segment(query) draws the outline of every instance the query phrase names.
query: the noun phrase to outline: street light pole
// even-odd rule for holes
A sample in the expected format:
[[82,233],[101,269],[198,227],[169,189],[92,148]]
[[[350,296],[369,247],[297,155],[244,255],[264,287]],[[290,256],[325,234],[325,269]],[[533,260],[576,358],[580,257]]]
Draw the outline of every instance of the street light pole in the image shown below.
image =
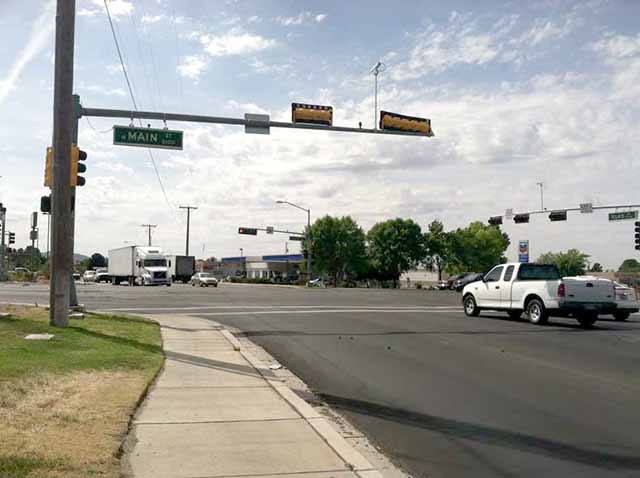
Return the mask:
[[378,73],[386,71],[386,66],[382,62],[378,61],[374,67],[370,71],[374,76],[374,130],[378,129],[377,119],[378,111],[377,101],[378,91]]
[[544,182],[537,182],[536,184],[540,187],[540,191],[541,207],[541,211],[544,211],[544,209],[543,192]]
[[309,282],[312,278],[312,264],[311,241],[311,236],[310,209],[308,209],[288,201],[279,200],[275,202],[278,204],[287,204],[291,206],[306,212],[307,214],[307,231],[306,235],[307,247],[307,287],[310,286]]

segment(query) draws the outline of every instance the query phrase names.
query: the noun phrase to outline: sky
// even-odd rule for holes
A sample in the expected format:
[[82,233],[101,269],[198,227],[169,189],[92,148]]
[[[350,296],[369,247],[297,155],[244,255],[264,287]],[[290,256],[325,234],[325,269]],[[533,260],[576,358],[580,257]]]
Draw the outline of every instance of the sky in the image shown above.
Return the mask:
[[[184,130],[184,150],[147,150],[113,145],[111,126],[129,124],[129,119],[81,118],[78,144],[88,153],[86,185],[77,191],[76,252],[89,254],[147,240],[143,224],[155,224],[153,243],[174,254],[185,252],[186,212],[178,207],[192,204],[190,252],[198,257],[252,255],[298,252],[300,246],[283,235],[238,236],[238,226],[303,230],[306,213],[275,201],[286,200],[311,209],[312,220],[325,215],[351,215],[366,231],[377,222],[396,217],[411,218],[424,229],[437,218],[450,230],[506,212],[540,210],[540,182],[544,182],[544,208],[639,204],[640,160],[640,2],[630,0],[536,1],[450,0],[446,2],[419,1],[169,0],[109,0],[109,6],[137,105],[142,110],[242,118],[245,113],[269,114],[273,120],[290,121],[292,102],[332,105],[335,125],[373,127],[375,86],[369,70],[379,60],[387,67],[379,76],[379,109],[431,119],[435,138],[417,138],[271,129],[271,135],[246,135],[243,127],[167,122],[167,128]],[[0,0],[0,177],[0,199],[7,209],[7,230],[15,231],[18,248],[28,245],[30,215],[48,191],[43,185],[44,156],[52,134],[55,3],[47,0]],[[587,214],[571,211],[566,222],[550,222],[545,214],[533,215],[528,225],[505,221],[503,229],[512,238],[507,257],[517,261],[517,241],[529,240],[532,259],[544,252],[578,248],[608,268],[617,268],[625,258],[635,257],[633,221],[609,222],[606,210]],[[133,109],[102,0],[77,0],[74,89],[84,107]],[[46,249],[46,221],[40,218],[41,249]],[[164,127],[163,121],[150,121],[151,127]]]

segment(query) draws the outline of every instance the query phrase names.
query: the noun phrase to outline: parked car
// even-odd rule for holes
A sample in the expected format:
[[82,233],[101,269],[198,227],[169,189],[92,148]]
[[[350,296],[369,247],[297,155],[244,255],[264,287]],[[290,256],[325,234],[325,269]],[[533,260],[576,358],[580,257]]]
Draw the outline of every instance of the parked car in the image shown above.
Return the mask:
[[479,273],[470,273],[459,279],[454,282],[453,288],[459,292],[463,290],[464,286],[475,281],[482,280],[483,274]]
[[620,283],[614,282],[616,308],[612,315],[616,321],[626,321],[631,314],[640,311],[640,303],[638,299],[636,291],[632,288]]
[[94,282],[96,279],[96,271],[94,270],[88,270],[86,271],[85,271],[82,277],[83,281],[86,282]]
[[469,272],[463,272],[465,273],[457,274],[450,276],[447,280],[447,288],[453,290],[455,282],[460,279],[469,274]]
[[448,288],[448,284],[446,280],[441,280],[438,282],[437,289],[440,290],[444,290]]
[[463,290],[463,305],[466,316],[478,316],[482,310],[492,310],[505,311],[513,318],[519,318],[523,312],[533,324],[545,324],[550,316],[575,317],[584,328],[595,324],[599,314],[614,314],[617,308],[613,281],[587,276],[567,277],[561,278],[557,266],[545,264],[514,263],[499,265],[495,267],[480,280],[466,285]]
[[95,274],[95,282],[107,282],[107,283],[111,282],[111,276],[108,272],[108,269],[104,268],[100,268],[102,269],[96,269]]
[[81,274],[75,272],[74,271],[73,276],[74,281],[80,281],[82,278]]
[[11,270],[12,273],[17,274],[29,275],[33,273],[29,269],[22,267],[16,267],[12,272]]
[[192,276],[190,281],[192,286],[198,285],[202,287],[206,286],[207,287],[211,286],[216,287],[218,286],[218,281],[212,274],[205,272],[198,272]]

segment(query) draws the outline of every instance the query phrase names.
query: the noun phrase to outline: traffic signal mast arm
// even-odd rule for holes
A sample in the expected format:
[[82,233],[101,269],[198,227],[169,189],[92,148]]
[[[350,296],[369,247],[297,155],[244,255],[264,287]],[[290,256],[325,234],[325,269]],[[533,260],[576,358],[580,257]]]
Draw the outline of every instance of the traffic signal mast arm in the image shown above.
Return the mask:
[[[239,234],[245,234],[247,233],[240,232],[240,230],[248,230],[263,231],[265,232],[270,231],[274,233],[280,233],[301,236],[305,236],[305,234],[304,233],[291,231],[274,229],[260,228],[255,228],[241,227],[239,228]],[[252,235],[254,234],[250,234],[248,235]]]
[[[536,214],[548,214],[551,216],[573,211],[581,211],[581,208],[563,208],[544,210],[531,211],[529,212],[513,213],[513,217],[523,217]],[[640,204],[628,204],[626,205],[616,205],[596,206],[592,206],[593,210],[622,209],[635,208],[640,208]],[[504,215],[498,215],[494,216],[491,216],[489,223],[501,224],[501,220]]]
[[[81,108],[80,112],[80,116],[113,118],[146,119],[165,121],[187,122],[234,125],[241,126],[255,126],[252,121],[242,118],[218,117],[210,116],[155,112],[92,108]],[[293,123],[274,121],[268,121],[263,123],[264,127],[299,129],[357,133],[363,133],[383,135],[394,135],[428,137],[433,135],[429,127],[428,132],[420,132],[379,129],[372,129],[355,127],[329,126],[317,124],[303,123]]]

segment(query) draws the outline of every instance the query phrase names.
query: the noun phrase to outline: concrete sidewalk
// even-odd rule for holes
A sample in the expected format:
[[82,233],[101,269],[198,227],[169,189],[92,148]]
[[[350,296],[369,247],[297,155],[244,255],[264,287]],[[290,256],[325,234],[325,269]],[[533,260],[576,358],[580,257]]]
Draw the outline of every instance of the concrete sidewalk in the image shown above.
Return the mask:
[[296,395],[246,350],[242,350],[239,342],[218,324],[209,320],[186,316],[156,315],[148,317],[160,323],[166,357],[165,367],[137,414],[125,448],[124,475],[138,478],[191,477],[231,477],[268,476],[290,477],[381,478],[380,474],[357,452],[311,407]]

